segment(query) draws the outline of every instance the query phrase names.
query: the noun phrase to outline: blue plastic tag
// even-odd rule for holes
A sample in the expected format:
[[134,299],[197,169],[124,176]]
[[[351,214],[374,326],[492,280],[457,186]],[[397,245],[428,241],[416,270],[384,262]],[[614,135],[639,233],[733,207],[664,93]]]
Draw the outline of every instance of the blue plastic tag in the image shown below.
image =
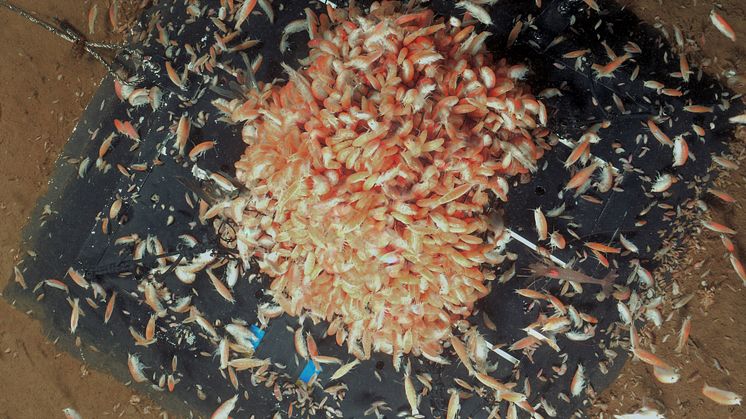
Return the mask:
[[252,324],[249,328],[254,337],[249,339],[252,345],[256,350],[259,345],[265,334],[265,331],[261,329],[257,326]]
[[323,370],[320,365],[311,360],[309,360],[300,375],[298,379],[307,384],[312,380],[313,376],[319,373]]

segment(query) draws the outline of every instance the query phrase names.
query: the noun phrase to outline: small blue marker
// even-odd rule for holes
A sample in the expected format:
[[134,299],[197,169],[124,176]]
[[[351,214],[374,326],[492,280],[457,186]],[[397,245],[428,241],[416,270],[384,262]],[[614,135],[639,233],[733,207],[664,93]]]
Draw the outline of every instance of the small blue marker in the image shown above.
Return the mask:
[[255,348],[253,349],[257,349],[265,334],[265,331],[261,329],[257,326],[252,324],[249,328],[254,337],[250,338],[251,345]]
[[299,377],[299,380],[307,384],[312,380],[314,376],[321,372],[323,370],[320,365],[316,364],[313,360],[309,360],[305,366]]

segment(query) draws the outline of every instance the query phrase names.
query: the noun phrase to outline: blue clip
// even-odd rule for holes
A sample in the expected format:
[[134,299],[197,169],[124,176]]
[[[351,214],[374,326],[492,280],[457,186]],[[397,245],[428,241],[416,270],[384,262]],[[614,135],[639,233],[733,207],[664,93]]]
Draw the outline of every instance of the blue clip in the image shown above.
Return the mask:
[[254,336],[249,339],[254,349],[257,349],[265,334],[265,331],[261,329],[257,326],[252,324],[249,328],[253,335]]
[[310,359],[305,366],[299,377],[299,380],[307,384],[312,380],[314,376],[322,371],[322,367],[315,362]]

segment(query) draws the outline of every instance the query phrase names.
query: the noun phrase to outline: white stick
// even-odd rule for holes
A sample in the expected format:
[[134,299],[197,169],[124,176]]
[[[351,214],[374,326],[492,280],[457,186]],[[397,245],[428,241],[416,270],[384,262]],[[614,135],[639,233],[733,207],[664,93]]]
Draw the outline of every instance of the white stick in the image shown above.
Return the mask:
[[534,329],[528,327],[523,329],[528,335],[532,336],[537,339],[546,343],[553,349],[557,352],[560,352],[560,348],[553,339],[543,335]]
[[493,346],[492,347],[492,351],[493,351],[501,357],[507,360],[513,364],[513,365],[517,365],[520,361],[519,360],[508,353],[497,347]]
[[338,5],[333,2],[329,0],[319,0],[321,3],[329,5],[333,8],[335,9],[338,8]]
[[[528,247],[534,251],[538,253],[538,246],[517,233],[510,229],[506,229],[508,233],[513,238],[522,244]],[[569,265],[563,261],[555,256],[550,254],[549,257],[553,262],[563,268],[565,268]]]

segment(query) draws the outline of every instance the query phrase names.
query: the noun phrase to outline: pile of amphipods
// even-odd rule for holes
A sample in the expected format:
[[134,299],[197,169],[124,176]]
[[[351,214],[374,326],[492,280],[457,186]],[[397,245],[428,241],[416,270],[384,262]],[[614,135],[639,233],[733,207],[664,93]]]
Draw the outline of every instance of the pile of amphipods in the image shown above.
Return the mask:
[[485,262],[496,263],[495,244],[506,236],[504,230],[490,233],[490,219],[483,213],[491,194],[506,201],[509,176],[533,171],[543,151],[541,138],[547,136],[545,108],[520,81],[527,67],[494,61],[483,45],[489,33],[434,17],[430,9],[401,12],[398,3],[386,2],[364,14],[357,9],[331,10],[312,31],[307,67],[297,71],[285,66],[290,81],[283,85],[261,84],[248,100],[215,103],[231,120],[243,123],[243,140],[249,145],[236,167],[236,176],[249,192],[210,207],[206,217],[222,214],[241,227],[237,235],[238,248],[244,260],[257,256],[261,270],[273,278],[269,291],[285,312],[295,316],[305,312],[313,318],[330,322],[330,333],[355,356],[367,360],[373,350],[399,356],[410,353],[437,360],[442,350],[441,342],[451,337],[451,324],[470,315],[475,302],[489,292],[485,282],[494,278],[494,274],[481,268]]
[[[191,284],[203,270],[219,294],[230,304],[239,275],[254,261],[271,280],[268,291],[274,303],[260,305],[258,317],[262,325],[284,313],[328,324],[326,332],[352,355],[351,363],[319,353],[314,337],[300,327],[293,332],[296,354],[316,364],[337,364],[326,391],[339,403],[347,388],[340,380],[375,351],[392,355],[412,416],[420,416],[420,399],[432,389],[431,376],[414,373],[409,355],[446,365],[452,351],[473,381],[455,380],[445,412],[434,412],[455,419],[462,399],[478,394],[491,402],[490,417],[498,416],[501,402],[507,402],[506,417],[517,417],[519,408],[535,417],[556,416],[556,410],[543,398],[530,405],[530,385],[499,381],[489,374],[496,369],[486,361],[490,350],[517,366],[518,359],[488,341],[465,319],[474,313],[475,303],[490,292],[495,273],[484,267],[505,261],[504,245],[515,236],[487,206],[508,199],[508,180],[516,175],[527,179],[549,147],[546,108],[522,80],[529,69],[523,64],[494,59],[485,47],[492,21],[486,9],[494,0],[456,2],[465,13],[462,19],[437,17],[433,11],[418,5],[387,1],[373,3],[369,9],[327,6],[324,15],[305,8],[306,17],[286,26],[279,49],[287,50],[289,34],[307,30],[309,53],[298,70],[283,64],[288,82],[257,83],[239,99],[217,99],[212,104],[225,122],[241,126],[246,149],[235,165],[235,183],[216,172],[194,171],[230,193],[213,202],[198,202],[201,222],[229,223],[236,228],[230,242],[240,257],[223,260],[207,251],[190,260],[161,255],[153,276],[172,270],[182,283]],[[271,386],[278,401],[292,393],[303,413],[342,416],[342,411],[310,401],[311,386],[282,381],[271,360],[254,358],[253,334],[243,321],[217,325],[195,309],[191,296],[173,300],[164,285],[150,277],[141,280],[138,292],[153,313],[143,333],[130,326],[136,344],[145,348],[156,341],[157,323],[171,312],[185,315],[214,342],[222,373],[239,389],[236,372],[252,370],[252,384]],[[655,377],[664,384],[679,381],[677,368],[643,347],[634,322],[645,317],[656,325],[660,321],[659,298],[618,285],[613,271],[599,280],[567,267],[544,262],[530,265],[533,275],[566,281],[582,293],[581,283],[601,287],[599,297],[616,299],[622,326],[628,333],[633,356],[652,366]],[[185,91],[190,74],[212,73],[216,68],[235,73],[219,56],[224,52],[240,52],[259,44],[251,39],[230,47],[257,6],[273,22],[273,5],[268,0],[221,1],[217,12],[188,1],[187,12],[194,19],[208,13],[218,30],[211,51],[199,57],[192,45],[184,48],[193,59],[181,72],[168,60],[163,71],[177,88]],[[526,330],[526,337],[505,348],[531,357],[538,346],[546,345],[559,353],[558,335],[577,342],[592,339],[599,320],[552,294],[521,288],[516,292],[534,303],[541,302],[548,308]],[[564,166],[573,172],[564,190],[580,194],[593,186],[604,194],[620,183],[618,170],[590,154],[607,122],[593,126],[574,143]],[[193,120],[185,114],[173,119],[172,154],[193,164],[217,142],[203,140],[187,151]],[[672,153],[672,167],[682,167],[692,157],[684,134],[671,139],[655,117],[644,123],[654,140]],[[547,215],[540,208],[533,210],[538,255],[549,258],[551,252],[540,245],[564,249],[567,241],[559,231],[548,232]],[[116,82],[116,94],[134,107],[148,104],[157,110],[162,98],[159,87],[141,88]],[[610,255],[639,253],[637,245],[620,234],[618,243],[584,242],[584,246],[608,269]],[[629,42],[622,56],[607,48],[609,62],[590,66],[596,78],[611,78],[642,49]],[[133,247],[133,259],[167,253],[157,237],[119,236],[114,244]],[[75,284],[106,300],[104,323],[108,322],[116,308],[117,292],[109,293],[72,267],[66,273]],[[561,364],[553,373],[573,376],[565,401],[590,391],[584,366]],[[702,226],[722,235],[732,266],[746,285],[746,272],[729,237],[736,231],[714,221],[704,219]],[[741,396],[704,384],[702,394],[721,404],[740,404]],[[180,383],[176,356],[155,387],[173,389]],[[679,178],[668,173],[651,180],[648,193],[663,195]],[[153,382],[136,353],[127,358],[135,382]],[[138,129],[131,121],[114,120],[118,134],[139,143]],[[95,166],[103,172],[111,167],[106,159],[114,134],[103,140]],[[682,96],[682,91],[648,79],[643,86],[665,96]],[[642,288],[653,289],[654,275],[638,264],[633,275]],[[109,220],[117,220],[124,200],[117,198],[102,218],[102,230],[107,233]],[[237,406],[239,395],[223,401],[212,417],[225,419]],[[722,34],[735,41],[736,34],[715,10],[709,18]],[[84,307],[79,298],[72,298],[70,326],[74,334]],[[171,45],[168,26],[150,21],[164,47]],[[686,347],[692,323],[683,322],[676,350]],[[687,82],[692,71],[682,53],[678,77]],[[46,279],[42,285],[70,292],[65,280]],[[682,111],[708,114],[714,108],[689,103]],[[146,163],[118,169],[127,176],[147,170]],[[588,49],[563,54],[580,66]],[[368,413],[379,415],[390,407],[383,402],[374,402]],[[738,166],[721,155],[712,160],[727,170]],[[727,193],[710,188],[709,192],[727,202],[735,201]],[[519,19],[508,41],[514,41],[523,26]],[[22,270],[16,267],[16,281],[26,288]],[[91,160],[83,160],[78,174],[83,178]],[[746,124],[745,114],[729,119],[733,124]],[[183,234],[183,243],[195,247],[197,239]],[[255,72],[261,64],[260,56],[248,67]],[[590,10],[600,10],[594,0],[585,0]],[[704,136],[704,127],[692,126],[695,135]],[[496,331],[495,323],[485,316],[486,325]]]

